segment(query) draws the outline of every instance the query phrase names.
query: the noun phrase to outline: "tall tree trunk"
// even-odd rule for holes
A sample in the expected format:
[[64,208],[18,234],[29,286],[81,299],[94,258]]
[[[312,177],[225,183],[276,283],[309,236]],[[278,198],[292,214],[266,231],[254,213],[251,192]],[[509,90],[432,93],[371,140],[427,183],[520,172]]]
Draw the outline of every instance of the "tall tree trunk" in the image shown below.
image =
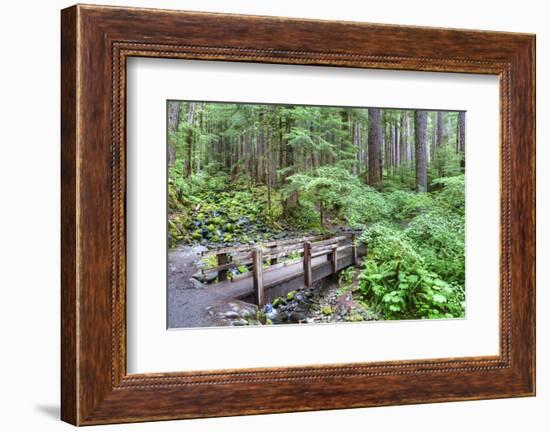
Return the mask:
[[258,121],[257,147],[257,173],[256,180],[261,183],[265,182],[264,181],[264,176],[265,170],[264,165],[266,161],[265,158],[265,148],[264,123],[263,119],[265,114],[260,110]]
[[390,129],[390,133],[389,148],[388,154],[389,152],[389,160],[388,167],[389,165],[388,174],[389,175],[393,174],[394,160],[395,152],[394,154],[395,142],[395,130],[392,124],[389,125]]
[[416,181],[417,191],[422,192],[427,192],[427,150],[426,146],[427,122],[427,112],[422,110],[417,110],[415,113],[415,141],[416,175]]
[[369,108],[368,111],[369,121],[368,144],[368,174],[367,181],[370,186],[378,186],[381,181],[381,177],[380,173],[381,163],[380,164],[381,155],[382,139],[381,110],[377,108]]
[[234,162],[232,171],[233,177],[237,177],[240,173],[241,153],[241,147],[243,138],[242,134],[237,137],[236,144],[236,151],[235,164]]
[[352,172],[355,176],[358,174],[358,166],[360,166],[361,158],[361,146],[360,125],[358,121],[354,119],[353,126],[353,145],[355,157],[355,161],[353,165]]
[[458,114],[457,123],[457,152],[461,155],[461,159],[460,164],[462,171],[464,171],[465,165],[465,112],[461,110]]
[[399,127],[397,123],[394,126],[394,138],[393,159],[393,166],[395,170],[398,167],[399,163],[399,155],[400,157],[399,148],[399,140],[400,138]]
[[388,175],[390,168],[390,163],[391,133],[391,126],[385,120],[383,115],[384,132],[383,143],[383,150],[382,154],[383,156],[383,160],[380,177],[383,179],[383,167]]
[[437,111],[437,146],[441,148],[444,144],[445,135],[444,126],[444,112],[441,111]]
[[169,101],[167,109],[168,109],[168,133],[167,146],[168,166],[171,167],[175,161],[176,151],[174,135],[178,130],[180,113],[180,102],[176,101]]
[[338,156],[338,160],[340,160],[344,152],[347,145],[349,145],[350,138],[349,119],[349,115],[348,110],[344,108],[340,113],[341,117],[341,121],[342,135],[340,142],[340,150]]
[[176,101],[168,101],[168,130],[171,132],[176,132],[179,124],[180,102]]
[[[282,180],[283,184],[287,184],[287,178],[294,174],[295,156],[295,150],[286,137],[285,136],[284,140],[283,145],[285,149],[286,156],[285,163],[287,170],[283,176]],[[298,193],[293,191],[287,198],[282,200],[283,214],[284,219],[290,215],[290,210],[298,204]],[[286,136],[289,134],[292,129],[293,125],[293,119],[288,117],[286,119]]]
[[400,141],[400,150],[399,148],[400,156],[400,166],[407,161],[408,130],[408,112],[404,111],[401,116]]
[[187,116],[186,120],[188,127],[186,132],[186,136],[185,140],[187,149],[186,172],[186,177],[191,176],[193,163],[192,164],[193,150],[193,131],[195,114],[196,102],[190,102],[188,108]]
[[[286,149],[283,137],[284,129],[284,123],[283,118],[281,113],[280,115],[278,125],[278,132],[279,154],[279,168],[283,170],[286,166]],[[280,185],[282,182],[277,175],[276,180],[277,185]]]
[[451,115],[447,115],[447,123],[446,138],[446,142],[449,146],[451,144],[452,130],[452,122]]

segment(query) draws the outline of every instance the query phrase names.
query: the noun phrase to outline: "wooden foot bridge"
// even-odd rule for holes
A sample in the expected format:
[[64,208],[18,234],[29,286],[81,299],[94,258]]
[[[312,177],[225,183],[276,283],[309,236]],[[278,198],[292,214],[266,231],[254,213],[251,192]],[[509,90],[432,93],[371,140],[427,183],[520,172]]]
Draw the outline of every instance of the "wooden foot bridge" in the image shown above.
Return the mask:
[[[230,248],[219,248],[202,253],[203,258],[216,256],[217,266],[212,268],[203,267],[201,271],[206,272],[213,271],[217,272],[217,282],[209,285],[208,289],[227,297],[235,298],[261,306],[268,302],[293,290],[305,287],[311,287],[313,283],[329,277],[350,266],[357,266],[360,257],[366,255],[366,247],[356,241],[357,232],[347,232],[334,237],[320,236],[312,236],[252,245],[246,245]],[[235,274],[230,270],[247,268],[247,272]]]

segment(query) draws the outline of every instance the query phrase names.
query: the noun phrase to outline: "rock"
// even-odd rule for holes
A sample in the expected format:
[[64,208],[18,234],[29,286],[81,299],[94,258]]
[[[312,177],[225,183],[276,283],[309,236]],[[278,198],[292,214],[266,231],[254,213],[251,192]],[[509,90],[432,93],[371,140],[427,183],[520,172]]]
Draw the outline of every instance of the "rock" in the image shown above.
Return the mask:
[[229,311],[223,314],[225,318],[233,319],[241,317],[238,315],[240,314],[235,311]]
[[206,270],[205,272],[199,271],[193,274],[192,277],[202,283],[210,283],[216,279],[218,275],[218,271],[214,271]]
[[208,251],[208,248],[202,245],[198,245],[198,246],[193,247],[193,249],[192,249],[195,254],[200,255],[204,252]]
[[244,308],[239,312],[239,316],[242,318],[249,318],[255,315],[256,314],[252,311],[248,309]]
[[191,284],[192,288],[198,289],[202,289],[206,287],[205,285],[195,278],[193,277],[189,279],[189,280]]
[[233,326],[245,326],[249,325],[249,322],[247,320],[243,319],[240,319],[233,322],[232,323]]
[[244,225],[249,224],[249,219],[246,217],[241,217],[239,218],[238,218],[235,224],[238,226],[240,226]]
[[298,323],[305,320],[306,318],[305,314],[301,312],[296,311],[292,311],[294,312],[291,312],[289,316],[288,315],[290,321],[294,323]]

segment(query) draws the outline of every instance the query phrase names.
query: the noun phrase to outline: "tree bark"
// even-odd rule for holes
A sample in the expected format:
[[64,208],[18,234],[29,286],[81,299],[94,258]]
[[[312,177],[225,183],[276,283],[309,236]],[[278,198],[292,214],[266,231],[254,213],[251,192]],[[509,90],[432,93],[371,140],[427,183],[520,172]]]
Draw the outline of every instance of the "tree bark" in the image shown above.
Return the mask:
[[465,165],[465,112],[461,110],[458,114],[457,123],[457,152],[462,155],[460,163],[463,172],[464,171]]
[[168,101],[168,138],[167,142],[168,164],[169,167],[173,166],[175,159],[175,143],[174,134],[178,131],[180,112],[180,102],[176,101]]
[[381,157],[382,136],[381,115],[381,110],[377,108],[369,108],[368,111],[369,121],[368,144],[368,172],[367,181],[370,186],[378,186],[381,181],[381,177],[380,173],[381,165],[380,161]]
[[193,131],[196,103],[194,102],[190,102],[188,108],[187,116],[186,121],[188,126],[185,139],[187,150],[186,177],[190,176],[192,172],[192,168],[193,164],[192,162],[193,148]]
[[426,144],[427,112],[422,110],[417,110],[415,113],[415,142],[416,174],[416,181],[417,191],[422,192],[427,192],[427,153]]
[[438,111],[437,114],[437,146],[440,147],[444,145],[445,134],[444,131],[444,114],[442,111]]
[[360,166],[361,158],[361,146],[360,125],[358,121],[354,119],[353,126],[353,144],[355,155],[355,162],[352,171],[354,175],[358,175],[358,167]]
[[168,128],[170,132],[174,132],[177,131],[177,128],[179,124],[179,120],[180,102],[176,101],[169,101],[168,104]]
[[[284,175],[282,180],[283,184],[287,184],[287,178],[294,173],[295,155],[295,150],[293,146],[289,143],[288,138],[284,137],[283,146],[285,149],[285,167],[288,169]],[[298,204],[298,196],[297,192],[292,192],[287,198],[282,201],[283,213],[283,217],[285,218],[289,216],[290,210]],[[287,116],[285,125],[286,127],[286,136],[290,132],[293,126],[293,119],[288,117]]]
[[399,150],[400,154],[400,165],[407,161],[407,157],[408,135],[408,112],[404,111],[401,117],[400,140],[400,146]]
[[257,147],[257,173],[256,180],[261,183],[264,182],[264,178],[265,170],[264,166],[265,162],[265,148],[264,123],[263,119],[264,117],[264,113],[260,111],[258,119],[258,124]]

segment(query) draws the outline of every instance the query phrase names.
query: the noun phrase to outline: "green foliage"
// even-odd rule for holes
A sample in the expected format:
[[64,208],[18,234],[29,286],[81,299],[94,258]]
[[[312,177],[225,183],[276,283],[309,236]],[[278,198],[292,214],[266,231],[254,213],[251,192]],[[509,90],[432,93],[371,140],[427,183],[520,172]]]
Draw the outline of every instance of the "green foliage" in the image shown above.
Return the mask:
[[404,221],[408,221],[420,214],[428,210],[433,204],[433,199],[429,194],[423,193],[417,193],[400,190],[385,194],[387,204],[392,210],[392,216],[395,220],[400,222]]
[[[368,252],[358,279],[356,268],[340,272],[341,287],[354,294],[356,302],[366,304],[386,319],[456,317],[464,316],[464,277],[465,208],[464,153],[456,153],[458,112],[445,112],[442,118],[434,111],[428,113],[427,132],[429,155],[427,193],[416,193],[416,167],[413,155],[415,142],[413,111],[384,109],[381,121],[382,138],[382,178],[375,188],[367,184],[368,131],[373,126],[367,109],[355,108],[191,102],[180,102],[179,106],[179,124],[171,126],[168,139],[171,160],[168,175],[168,234],[170,248],[182,243],[216,246],[258,242],[316,232],[336,232],[345,227],[362,230]],[[438,122],[444,119],[444,141],[438,141]],[[247,272],[246,265],[236,271]]]
[[309,205],[311,211],[312,205],[323,206],[324,211],[332,211],[337,221],[341,220],[351,227],[360,227],[366,224],[390,215],[391,208],[387,206],[383,196],[373,188],[363,183],[358,177],[353,175],[347,170],[339,166],[324,166],[311,173],[304,173],[296,174],[288,178],[288,184],[282,194],[283,198],[295,192],[299,195],[302,207]]
[[321,229],[319,215],[313,202],[303,199],[296,205],[288,209],[285,221],[296,229],[301,230],[313,230],[317,231]]
[[443,188],[443,192],[435,194],[435,198],[441,210],[451,214],[455,214],[464,216],[465,212],[465,182],[464,175],[459,175],[459,176],[444,178],[438,178],[432,182],[439,188]]
[[387,202],[393,209],[393,222],[389,220],[371,225],[364,232],[360,239],[368,245],[368,254],[360,278],[360,290],[363,298],[374,306],[387,319],[463,317],[465,296],[464,287],[465,268],[464,263],[464,176],[437,180],[441,188],[437,192],[419,194],[404,192],[394,192],[386,195]]
[[451,318],[464,317],[464,302],[465,296],[463,290],[444,281],[436,274],[428,271],[423,266],[409,266],[398,261],[389,260],[385,262],[380,262],[370,259],[365,262],[364,269],[359,277],[361,293],[364,297],[375,310],[383,315],[385,319]]
[[341,271],[339,275],[339,284],[345,286],[346,286],[352,283],[354,276],[355,272],[353,267],[348,267]]
[[451,177],[460,175],[461,171],[460,163],[462,159],[462,155],[456,153],[455,149],[451,145],[447,145],[436,148],[435,156],[428,169],[428,178],[430,183],[434,184],[434,180],[444,177]]

